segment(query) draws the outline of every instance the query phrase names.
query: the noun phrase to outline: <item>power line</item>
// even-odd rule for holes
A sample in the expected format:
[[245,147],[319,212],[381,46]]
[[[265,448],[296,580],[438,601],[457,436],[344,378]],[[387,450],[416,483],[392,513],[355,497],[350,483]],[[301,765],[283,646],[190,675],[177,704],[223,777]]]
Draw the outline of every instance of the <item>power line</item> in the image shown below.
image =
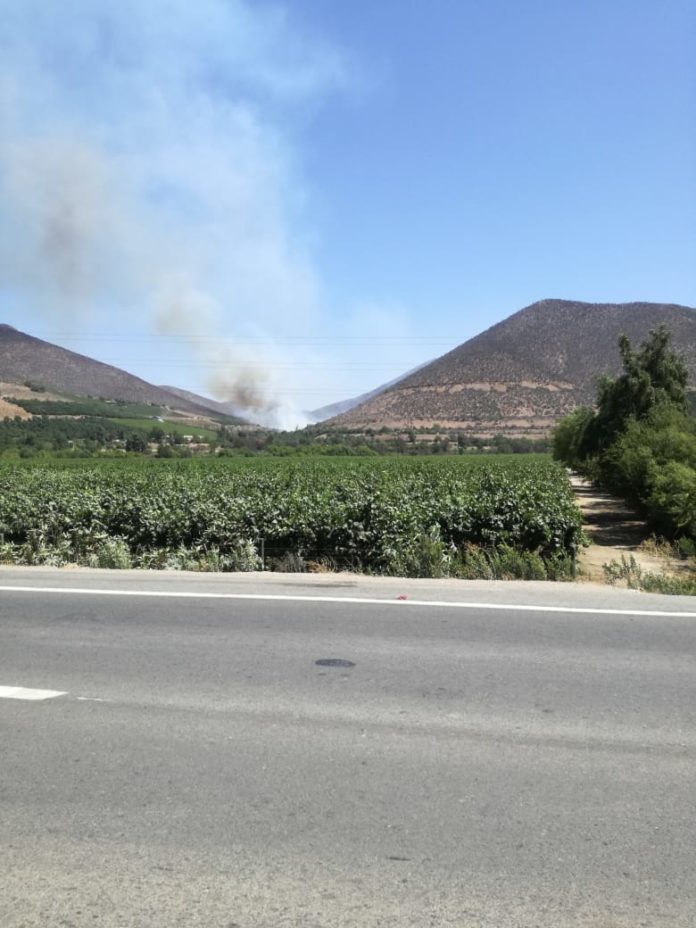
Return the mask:
[[459,343],[463,336],[427,335],[415,335],[411,336],[393,335],[376,336],[372,335],[294,336],[218,336],[214,335],[204,336],[193,334],[160,335],[153,334],[124,335],[101,333],[94,333],[89,335],[49,330],[38,330],[42,338],[60,338],[72,341],[149,342],[154,340],[158,342],[206,342],[238,344],[273,344],[287,342],[298,344],[307,344],[350,341],[359,342],[410,342],[419,344],[436,342],[450,345]]
[[[400,366],[387,366],[362,362],[334,364],[330,363],[318,363],[276,364],[263,361],[258,366],[268,370],[299,370],[362,371],[382,371],[386,373],[402,373],[404,369]],[[249,363],[253,363],[254,359],[250,359],[250,362],[239,361],[232,361],[228,363],[208,363],[203,361],[182,359],[158,360],[149,363],[151,367],[201,368],[207,370],[226,370],[238,368],[243,369]],[[127,359],[111,359],[100,362],[113,366],[138,363],[142,363],[143,358],[129,358]]]

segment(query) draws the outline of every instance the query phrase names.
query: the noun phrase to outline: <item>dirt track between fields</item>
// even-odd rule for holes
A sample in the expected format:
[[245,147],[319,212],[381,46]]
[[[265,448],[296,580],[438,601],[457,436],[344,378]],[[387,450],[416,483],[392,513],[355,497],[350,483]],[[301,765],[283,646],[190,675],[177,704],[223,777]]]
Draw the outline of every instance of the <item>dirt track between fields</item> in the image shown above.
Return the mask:
[[613,561],[621,562],[622,557],[633,557],[643,572],[677,574],[689,569],[684,562],[677,559],[646,552],[640,548],[641,543],[649,539],[652,535],[645,522],[626,502],[603,491],[578,475],[571,475],[571,483],[584,519],[583,529],[591,542],[589,547],[582,549],[578,557],[578,564],[582,576],[593,581],[605,581],[603,566]]

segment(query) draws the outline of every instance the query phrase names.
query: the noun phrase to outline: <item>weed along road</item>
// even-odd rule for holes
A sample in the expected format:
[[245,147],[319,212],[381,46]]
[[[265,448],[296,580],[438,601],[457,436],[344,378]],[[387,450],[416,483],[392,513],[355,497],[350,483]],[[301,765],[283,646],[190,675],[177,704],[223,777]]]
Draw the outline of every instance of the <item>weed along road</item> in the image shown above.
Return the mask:
[[345,576],[173,575],[7,568],[0,570],[0,835],[3,869],[0,914],[1,928],[199,926],[207,928],[476,926],[635,928],[696,925],[696,611],[693,600],[562,584],[383,580]]

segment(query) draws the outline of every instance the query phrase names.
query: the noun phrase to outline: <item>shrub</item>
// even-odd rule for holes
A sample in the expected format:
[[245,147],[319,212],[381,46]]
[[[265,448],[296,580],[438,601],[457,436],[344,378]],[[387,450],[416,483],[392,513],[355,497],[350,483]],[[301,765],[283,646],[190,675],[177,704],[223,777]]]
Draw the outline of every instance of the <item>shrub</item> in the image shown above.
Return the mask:
[[662,466],[655,474],[647,501],[652,520],[658,528],[670,535],[685,535],[696,539],[696,469],[673,460]]

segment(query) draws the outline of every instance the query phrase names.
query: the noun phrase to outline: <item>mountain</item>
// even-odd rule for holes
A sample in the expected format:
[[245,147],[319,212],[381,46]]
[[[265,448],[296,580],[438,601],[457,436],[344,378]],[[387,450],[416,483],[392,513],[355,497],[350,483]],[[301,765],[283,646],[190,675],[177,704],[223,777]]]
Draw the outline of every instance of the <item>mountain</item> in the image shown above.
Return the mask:
[[397,383],[404,378],[424,367],[429,362],[424,362],[405,374],[361,395],[321,407],[305,413],[312,423],[319,423],[331,418],[338,416],[375,397]]
[[617,345],[618,337],[624,332],[636,346],[654,328],[664,323],[673,334],[673,344],[685,357],[693,385],[696,381],[696,309],[679,305],[646,303],[597,304],[547,299],[530,305],[415,372],[404,376],[390,387],[352,409],[325,422],[324,427],[355,429],[387,427],[409,428],[441,426],[481,435],[500,433],[535,436],[547,435],[556,420],[579,405],[593,403],[598,376],[605,374],[615,375],[621,368]]
[[250,425],[249,421],[242,418],[238,415],[238,411],[233,404],[217,401],[191,391],[186,390],[168,385],[162,385],[160,389],[203,408],[216,415],[225,417],[232,425]]
[[96,397],[163,406],[191,415],[211,417],[211,410],[206,406],[149,383],[116,367],[100,362],[21,332],[8,325],[0,324],[0,382],[7,384],[32,382],[61,394]]

